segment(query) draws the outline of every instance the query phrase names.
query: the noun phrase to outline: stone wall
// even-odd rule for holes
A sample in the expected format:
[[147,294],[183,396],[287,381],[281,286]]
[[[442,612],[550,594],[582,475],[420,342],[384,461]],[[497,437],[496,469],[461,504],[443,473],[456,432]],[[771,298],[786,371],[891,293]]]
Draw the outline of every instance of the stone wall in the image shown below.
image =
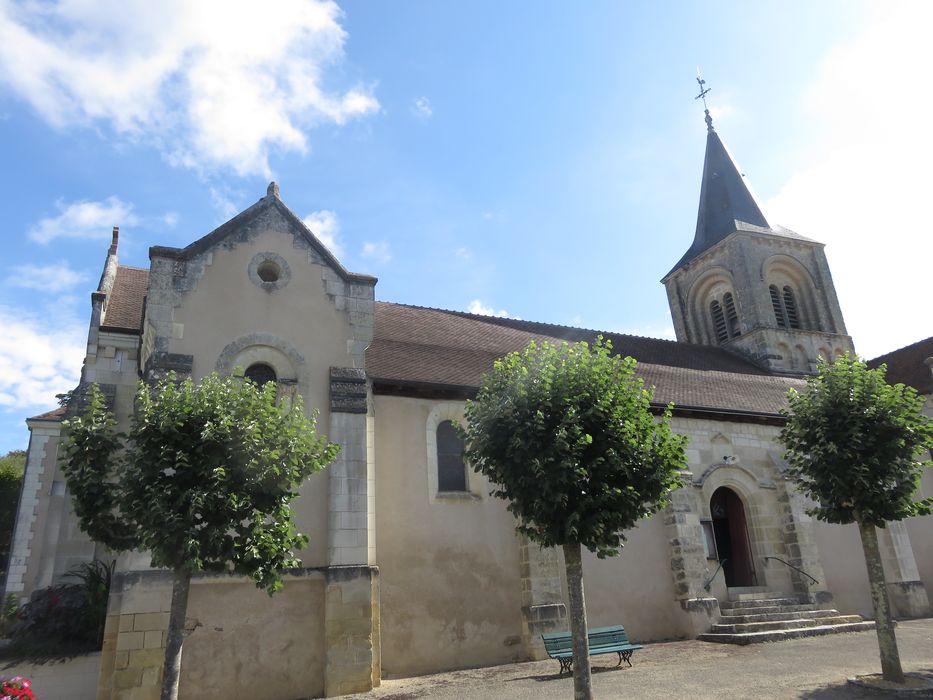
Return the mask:
[[[298,697],[327,697],[365,691],[379,684],[381,675],[379,628],[379,570],[366,566],[305,568],[286,575],[284,588],[271,597],[244,577],[199,575],[193,578],[186,619],[179,696],[211,700],[226,700],[254,687],[256,696],[269,700],[293,700]],[[167,571],[122,572],[114,576],[101,657],[97,700],[147,700],[159,698],[173,580]]]

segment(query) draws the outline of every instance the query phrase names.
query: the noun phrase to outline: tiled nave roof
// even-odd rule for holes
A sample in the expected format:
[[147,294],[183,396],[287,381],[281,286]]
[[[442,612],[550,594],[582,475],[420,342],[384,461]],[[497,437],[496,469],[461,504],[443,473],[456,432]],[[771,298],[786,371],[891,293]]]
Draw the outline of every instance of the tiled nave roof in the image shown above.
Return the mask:
[[[599,334],[610,340],[617,353],[633,356],[639,363],[638,371],[647,383],[656,387],[655,402],[673,402],[682,407],[710,409],[716,411],[775,415],[785,406],[787,388],[802,386],[802,380],[772,375],[739,356],[721,348],[548,324],[376,301],[374,339],[366,355],[367,372],[378,389],[392,385],[450,387],[466,390],[477,388],[496,358],[524,347],[531,341],[593,341]],[[106,329],[140,332],[149,271],[120,265],[102,325]]]

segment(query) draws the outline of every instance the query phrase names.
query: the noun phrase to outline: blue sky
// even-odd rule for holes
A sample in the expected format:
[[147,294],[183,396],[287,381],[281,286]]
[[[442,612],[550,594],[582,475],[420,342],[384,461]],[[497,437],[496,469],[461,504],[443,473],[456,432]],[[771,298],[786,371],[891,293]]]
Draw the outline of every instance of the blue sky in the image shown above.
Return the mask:
[[705,132],[694,75],[699,64],[708,82],[716,128],[736,156],[771,220],[825,243],[844,314],[859,353],[870,358],[930,335],[929,268],[933,247],[926,205],[933,182],[927,166],[933,153],[926,85],[933,51],[925,34],[933,19],[930,3],[784,2],[626,3],[488,2],[323,2],[287,0],[275,3],[96,0],[0,3],[0,202],[4,215],[0,269],[0,452],[26,445],[25,417],[54,407],[54,394],[73,386],[80,370],[90,305],[113,225],[121,226],[120,262],[145,267],[150,244],[185,246],[258,199],[274,177],[287,204],[325,240],[349,269],[378,275],[378,299],[489,313],[661,337],[673,337],[662,277],[693,241]]

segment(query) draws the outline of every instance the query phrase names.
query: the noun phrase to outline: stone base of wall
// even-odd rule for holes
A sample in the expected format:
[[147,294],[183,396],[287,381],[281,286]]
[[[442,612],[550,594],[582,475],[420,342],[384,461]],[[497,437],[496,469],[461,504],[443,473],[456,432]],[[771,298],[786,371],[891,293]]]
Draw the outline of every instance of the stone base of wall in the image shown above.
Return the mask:
[[541,660],[549,658],[545,650],[541,634],[566,631],[570,628],[565,605],[561,603],[546,604],[526,606],[522,608],[522,640],[526,657],[530,660]]
[[897,618],[911,618],[926,617],[931,614],[931,608],[924,582],[918,581],[897,582],[887,584],[887,589],[893,616]]
[[103,639],[97,700],[159,700],[165,650],[164,646],[172,594],[172,578],[170,573],[165,571],[121,572],[113,576]]
[[379,588],[378,569],[370,566],[339,566],[326,568],[325,615],[325,644],[326,654],[325,677],[325,696],[330,697],[368,691],[380,684],[381,668],[379,633]]
[[[290,700],[297,696],[329,697],[367,691],[379,685],[381,679],[378,568],[368,566],[343,566],[302,569],[285,574],[285,590],[270,599],[244,577],[201,575],[193,577],[182,662],[182,697],[231,697],[227,691],[218,691],[218,674],[227,676],[227,686],[237,686],[236,674],[251,667],[266,675],[281,676],[289,683],[266,685],[266,700]],[[168,571],[137,571],[115,573],[111,589],[96,694],[97,700],[159,700],[173,580]],[[212,660],[215,677],[201,669],[206,658]]]
[[718,623],[721,615],[718,599],[710,597],[702,598],[688,598],[679,600],[684,616],[683,628],[689,638],[694,638],[701,634],[708,632],[713,624]]

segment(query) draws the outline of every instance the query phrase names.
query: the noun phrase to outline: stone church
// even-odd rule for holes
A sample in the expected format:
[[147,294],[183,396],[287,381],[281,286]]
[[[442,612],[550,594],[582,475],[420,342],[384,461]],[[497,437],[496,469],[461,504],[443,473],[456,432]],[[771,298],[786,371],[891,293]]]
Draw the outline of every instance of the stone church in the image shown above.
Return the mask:
[[[282,591],[271,599],[242,578],[201,576],[192,585],[181,682],[181,697],[228,698],[262,675],[268,698],[331,696],[369,689],[384,676],[411,675],[541,657],[540,632],[567,627],[561,553],[540,548],[516,535],[513,520],[484,479],[465,465],[454,425],[463,421],[464,407],[495,359],[530,342],[594,340],[598,331],[377,301],[375,277],[348,271],[284,203],[275,182],[258,202],[186,248],[151,247],[148,269],[120,265],[116,228],[93,303],[81,384],[98,383],[110,398],[122,426],[128,425],[136,382],[170,372],[193,377],[240,372],[260,383],[274,379],[281,394],[299,393],[319,415],[318,429],[343,447],[336,461],[304,484],[294,506],[298,527],[312,539]],[[822,245],[768,221],[710,121],[695,238],[664,280],[678,341],[604,333],[618,353],[634,357],[658,404],[675,403],[673,427],[689,437],[687,485],[675,493],[670,508],[634,528],[620,557],[606,560],[586,556],[584,577],[590,625],[623,624],[636,641],[739,634],[735,625],[722,625],[740,600],[802,611],[769,637],[863,628],[872,608],[857,529],[816,522],[806,514],[808,503],[787,481],[778,438],[787,389],[801,386],[820,358],[853,352]],[[57,460],[64,410],[31,417],[28,458],[5,589],[22,597],[56,581],[76,563],[110,556],[78,529]],[[168,573],[150,568],[144,552],[120,556],[111,595],[98,683],[98,698],[156,698],[172,587]],[[898,616],[930,615],[927,591],[933,584],[933,517],[892,525],[880,532],[889,591]],[[933,342],[924,341],[908,353],[887,358],[929,395],[933,394],[926,354],[933,355]],[[925,475],[924,496],[933,495],[933,474]]]

